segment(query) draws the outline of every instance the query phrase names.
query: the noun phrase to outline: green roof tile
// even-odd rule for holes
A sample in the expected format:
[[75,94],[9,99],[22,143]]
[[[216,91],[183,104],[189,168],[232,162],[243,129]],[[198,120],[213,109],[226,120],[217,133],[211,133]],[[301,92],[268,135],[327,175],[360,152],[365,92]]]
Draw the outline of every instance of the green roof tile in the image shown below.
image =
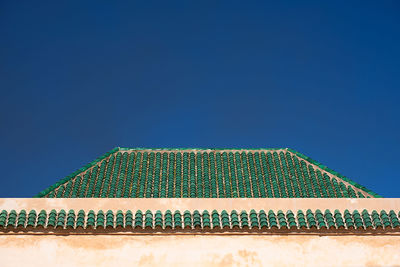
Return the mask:
[[2,210],[2,212],[0,214],[0,227],[4,227],[6,226],[8,213],[6,210]]
[[161,197],[178,198],[188,198],[211,197],[216,198],[246,197],[251,198],[280,197],[284,198],[303,197],[309,198],[314,197],[380,197],[380,196],[319,163],[291,149],[178,149],[116,148],[39,193],[36,197],[61,198],[91,197],[114,198],[126,197],[155,198]]
[[14,210],[9,211],[5,210],[0,212],[0,231],[6,231],[18,227],[18,231],[25,228],[29,229],[36,228],[42,231],[54,231],[54,226],[60,231],[69,231],[80,228],[94,231],[108,229],[108,231],[123,229],[131,231],[140,231],[144,229],[161,231],[165,229],[172,229],[182,231],[210,230],[211,226],[218,231],[227,231],[241,229],[261,231],[322,231],[326,230],[333,231],[375,231],[389,230],[398,232],[400,228],[399,218],[395,211],[375,210],[371,212],[354,210],[351,213],[348,209],[342,213],[338,210],[334,210],[334,215],[327,209],[324,214],[319,210],[308,209],[306,212],[299,210],[295,213],[289,210],[285,211],[280,210],[276,212],[270,209],[267,214],[262,210],[258,211],[252,210],[248,211],[244,210],[239,214],[234,210],[229,212],[224,210],[219,213],[216,209],[211,212],[204,210],[201,216],[199,211],[165,211],[164,213],[159,210],[155,211],[148,210],[144,213],[139,210],[135,212],[134,226],[133,228],[133,212],[129,210],[124,212],[120,210],[116,211],[109,210],[105,213],[101,210],[95,212],[90,210],[86,217],[84,211],[69,210],[68,215],[64,210],[47,212],[43,210],[38,213],[34,210],[26,211],[21,209],[18,213]]
[[17,223],[17,218],[18,216],[15,210],[11,210],[9,213],[9,215],[7,223],[7,227],[15,227],[16,221]]

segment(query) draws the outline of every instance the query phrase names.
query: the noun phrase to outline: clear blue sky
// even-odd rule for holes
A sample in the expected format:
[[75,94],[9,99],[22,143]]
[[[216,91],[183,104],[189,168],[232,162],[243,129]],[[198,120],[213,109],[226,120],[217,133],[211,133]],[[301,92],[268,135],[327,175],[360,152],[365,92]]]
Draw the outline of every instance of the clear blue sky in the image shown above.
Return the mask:
[[400,1],[121,1],[0,1],[0,170],[0,197],[30,197],[114,147],[290,147],[320,162],[385,197],[400,197],[399,151],[400,147]]

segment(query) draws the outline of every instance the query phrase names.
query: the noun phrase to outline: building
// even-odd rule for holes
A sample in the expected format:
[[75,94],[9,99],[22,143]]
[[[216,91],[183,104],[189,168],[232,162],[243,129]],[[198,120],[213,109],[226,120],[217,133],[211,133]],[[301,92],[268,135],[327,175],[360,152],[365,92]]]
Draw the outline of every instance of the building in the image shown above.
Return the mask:
[[29,199],[0,199],[0,250],[1,266],[94,266],[136,265],[141,266],[177,266],[181,265],[204,266],[322,265],[326,266],[349,265],[400,265],[400,201],[396,199],[386,199],[319,163],[291,149],[174,149],[116,148]]

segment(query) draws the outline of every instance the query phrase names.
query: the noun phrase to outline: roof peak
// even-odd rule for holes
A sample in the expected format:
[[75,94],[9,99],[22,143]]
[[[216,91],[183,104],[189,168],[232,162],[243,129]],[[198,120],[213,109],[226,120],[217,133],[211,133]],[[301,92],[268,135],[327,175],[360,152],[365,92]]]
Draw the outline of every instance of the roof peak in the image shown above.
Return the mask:
[[132,148],[121,147],[117,147],[113,149],[117,149],[118,151],[137,150],[143,150],[162,151],[175,151],[194,150],[198,150],[202,151],[206,150],[219,151],[227,150],[228,151],[236,150],[241,151],[252,150],[250,151],[263,150],[286,150],[289,148],[146,148],[142,147]]

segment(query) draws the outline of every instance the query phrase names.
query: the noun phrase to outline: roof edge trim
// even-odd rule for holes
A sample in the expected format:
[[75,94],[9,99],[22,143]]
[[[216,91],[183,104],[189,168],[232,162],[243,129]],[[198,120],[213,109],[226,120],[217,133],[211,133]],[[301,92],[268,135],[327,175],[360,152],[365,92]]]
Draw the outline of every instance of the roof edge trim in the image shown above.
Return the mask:
[[163,151],[167,150],[168,151],[173,151],[192,150],[283,150],[287,148],[151,148],[137,147],[135,148],[119,148],[119,151],[139,150],[146,150]]
[[344,180],[350,184],[364,191],[377,198],[383,198],[382,196],[376,193],[357,183],[344,176],[337,172],[333,170],[313,159],[301,153],[290,148],[287,148],[287,150],[293,153],[303,159],[306,160],[331,174],[336,176]]
[[79,174],[87,170],[92,167],[105,158],[121,149],[118,147],[116,147],[101,156],[90,162],[84,166],[75,171],[69,175],[60,180],[56,183],[52,185],[35,195],[34,198],[39,198],[43,197],[49,193],[51,191],[55,189],[61,185],[67,182]]

